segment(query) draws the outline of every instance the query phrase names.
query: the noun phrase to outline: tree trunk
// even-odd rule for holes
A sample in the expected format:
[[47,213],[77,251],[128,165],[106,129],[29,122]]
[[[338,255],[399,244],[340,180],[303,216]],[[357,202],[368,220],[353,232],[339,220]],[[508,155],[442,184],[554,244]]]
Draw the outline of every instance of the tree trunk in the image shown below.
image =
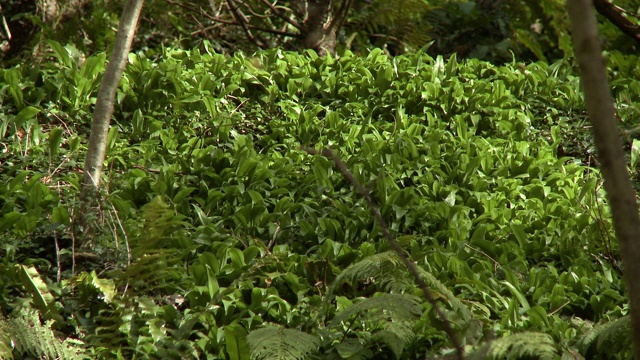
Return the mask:
[[619,241],[630,305],[634,359],[640,359],[640,280],[640,223],[636,199],[636,193],[629,178],[622,144],[615,119],[615,107],[609,88],[604,60],[601,49],[596,19],[591,0],[567,0],[567,7],[569,14],[576,58],[581,72],[581,83],[584,91],[587,110],[593,129],[594,137],[604,179],[604,185],[612,212],[615,231]]
[[305,22],[304,37],[304,46],[317,52],[321,56],[329,54],[335,54],[337,33],[337,26],[332,26],[333,20],[333,5],[331,0],[306,0],[307,12],[307,21]]
[[113,114],[116,91],[125,68],[137,24],[144,0],[127,0],[123,10],[113,51],[100,86],[93,115],[81,191],[81,204],[79,213],[76,219],[76,227],[74,233],[83,235],[81,244],[85,244],[94,232],[90,214],[95,214],[97,196],[102,174],[102,169],[106,154],[107,139],[111,118]]
[[90,136],[84,170],[83,183],[83,193],[90,188],[98,188],[100,184],[103,164],[105,158],[107,137],[111,118],[114,110],[114,102],[117,88],[125,68],[139,16],[143,5],[144,0],[127,0],[124,8],[112,54],[104,75],[98,94],[92,120]]

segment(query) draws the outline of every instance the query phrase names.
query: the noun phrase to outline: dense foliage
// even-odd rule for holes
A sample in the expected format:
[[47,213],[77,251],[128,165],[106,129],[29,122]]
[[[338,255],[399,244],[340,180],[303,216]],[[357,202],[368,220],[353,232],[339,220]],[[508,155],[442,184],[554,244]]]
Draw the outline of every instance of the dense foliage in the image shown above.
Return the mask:
[[[380,48],[393,55],[416,51],[431,43],[428,52],[432,56],[457,54],[458,58],[477,58],[499,64],[516,59],[520,61],[545,61],[552,62],[572,54],[568,21],[564,8],[565,0],[518,0],[502,1],[480,0],[377,0],[359,1],[342,0],[333,2],[336,10],[349,2],[350,10],[337,37],[338,53],[348,50],[364,55],[373,48]],[[292,25],[304,22],[304,15],[300,8],[312,0],[281,0],[273,2],[258,0],[146,0],[134,48],[146,52],[151,58],[162,45],[177,48],[203,50],[203,43],[207,40],[218,53],[232,54],[236,51],[254,52],[260,48],[255,44],[292,50],[304,50],[301,30]],[[4,17],[13,36],[10,48],[5,50],[6,35],[0,30],[0,61],[9,63],[21,58],[39,58],[44,40],[72,43],[85,54],[107,51],[113,44],[123,2],[110,0],[41,1],[37,0],[7,0],[0,17]],[[636,38],[625,34],[602,15],[599,22],[604,48],[635,55],[638,45]],[[631,0],[616,0],[615,4],[631,25],[638,25],[637,1]],[[244,14],[252,35],[260,40],[251,41],[229,3],[236,3]],[[45,3],[58,4],[58,10],[52,15],[41,14]],[[279,16],[274,15],[273,6],[277,7]]]
[[[0,70],[0,181],[0,261],[1,357],[27,355],[71,358],[193,358],[228,359],[316,358],[423,358],[452,352],[438,320],[382,237],[366,205],[328,159],[307,154],[299,147],[333,147],[358,179],[370,189],[394,235],[418,266],[470,352],[500,358],[579,356],[628,352],[627,309],[610,221],[598,172],[590,167],[590,145],[576,140],[587,138],[579,81],[568,62],[494,65],[480,61],[432,58],[423,53],[390,58],[377,49],[362,58],[348,52],[338,60],[275,50],[228,58],[210,51],[164,50],[158,61],[132,54],[122,82],[109,143],[100,217],[92,219],[103,229],[80,248],[74,221],[90,115],[106,60],[102,53],[82,59],[75,47],[49,42],[51,61]],[[620,118],[637,119],[640,100],[639,80],[616,77],[613,83]],[[611,53],[612,68],[628,77],[635,60]],[[72,342],[63,343],[50,331]],[[33,321],[33,308],[42,322]]]

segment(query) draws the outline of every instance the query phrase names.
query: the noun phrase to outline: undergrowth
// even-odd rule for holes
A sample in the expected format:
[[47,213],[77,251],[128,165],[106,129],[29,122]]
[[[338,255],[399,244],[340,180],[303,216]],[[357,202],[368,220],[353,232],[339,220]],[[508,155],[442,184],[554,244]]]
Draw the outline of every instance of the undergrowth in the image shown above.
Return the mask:
[[[210,359],[315,358],[443,358],[453,353],[441,323],[386,243],[367,206],[328,159],[311,156],[300,147],[333,148],[358,180],[369,189],[394,237],[416,265],[463,342],[469,358],[552,358],[574,354],[586,357],[604,355],[614,338],[622,357],[628,337],[622,325],[628,311],[612,228],[598,171],[591,167],[589,144],[582,145],[584,111],[577,78],[569,62],[493,65],[475,60],[432,58],[422,53],[391,58],[376,49],[364,58],[347,53],[337,59],[274,50],[228,58],[214,53],[166,49],[157,62],[140,54],[132,55],[118,92],[114,123],[110,131],[100,218],[95,219],[103,229],[82,248],[72,232],[91,109],[104,68],[105,55],[95,55],[78,64],[71,47],[50,43],[55,59],[39,68],[24,66],[0,70],[0,170],[0,236],[2,244],[0,308],[4,314],[0,351],[7,358],[25,354],[63,358],[66,350],[96,358],[206,358]],[[636,79],[612,81],[621,119],[637,119],[640,88]],[[42,348],[20,340],[11,322],[27,311],[30,303],[40,321],[25,329],[43,329]],[[81,339],[71,344],[59,346],[61,338]],[[634,172],[638,154],[629,153]]]

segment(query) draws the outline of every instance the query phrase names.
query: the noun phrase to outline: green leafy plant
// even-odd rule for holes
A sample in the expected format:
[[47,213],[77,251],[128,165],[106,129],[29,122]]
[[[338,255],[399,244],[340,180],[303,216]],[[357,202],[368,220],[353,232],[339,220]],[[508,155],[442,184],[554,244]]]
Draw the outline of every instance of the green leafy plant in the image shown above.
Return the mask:
[[474,359],[476,355],[479,358],[497,359],[514,358],[525,358],[548,359],[554,359],[558,357],[558,351],[553,338],[546,334],[526,332],[516,334],[512,334],[490,342],[483,346],[485,347],[478,352],[469,356]]
[[304,359],[307,353],[318,348],[319,344],[319,339],[306,333],[291,329],[286,329],[279,327],[266,327],[254,331],[247,336],[247,340],[252,350],[252,359]]
[[49,319],[43,323],[39,315],[38,311],[25,304],[24,306],[17,310],[8,317],[0,319],[0,327],[2,342],[0,348],[0,355],[6,359],[20,358],[23,356],[34,356],[46,359],[89,359],[87,352],[82,341],[75,339],[68,338],[64,340],[59,339],[52,329],[53,321]]
[[[578,345],[586,332],[583,323],[615,321],[628,313],[609,214],[586,131],[578,78],[569,62],[494,65],[476,60],[436,57],[421,53],[391,58],[379,49],[360,57],[346,51],[339,59],[276,50],[223,57],[207,45],[201,50],[164,49],[153,59],[141,53],[132,55],[118,92],[113,125],[109,133],[105,180],[108,187],[99,202],[101,231],[82,249],[72,235],[79,185],[78,158],[84,150],[88,115],[105,57],[89,57],[78,70],[71,47],[54,45],[54,59],[38,68],[23,66],[0,70],[2,143],[0,180],[0,306],[4,314],[17,303],[31,301],[42,319],[58,319],[54,327],[64,337],[82,337],[94,358],[187,358],[191,357],[246,358],[250,335],[267,325],[273,332],[291,330],[292,339],[304,332],[315,345],[298,347],[294,354],[332,358],[421,358],[428,354],[449,354],[452,350],[430,305],[416,300],[419,293],[383,238],[383,230],[372,218],[367,205],[327,158],[311,156],[300,147],[333,148],[360,183],[369,188],[392,237],[413,261],[465,347],[475,351],[497,342],[496,356],[552,354],[549,346],[536,353],[518,334],[533,333],[552,337],[555,354],[595,351]],[[640,100],[640,89],[633,80],[634,59],[610,54],[617,107],[631,129]],[[272,333],[266,331],[259,338],[263,346]],[[386,310],[394,300],[403,309]]]
[[578,340],[576,346],[582,353],[591,356],[606,356],[606,354],[616,354],[620,357],[630,356],[631,354],[630,318],[626,316],[615,320],[602,323],[594,326],[587,324],[584,325],[587,329]]

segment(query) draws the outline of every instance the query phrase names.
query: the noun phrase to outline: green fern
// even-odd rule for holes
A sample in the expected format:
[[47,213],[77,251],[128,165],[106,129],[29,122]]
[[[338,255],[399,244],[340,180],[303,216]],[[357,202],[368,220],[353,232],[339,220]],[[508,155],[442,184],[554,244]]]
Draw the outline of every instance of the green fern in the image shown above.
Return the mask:
[[[81,341],[77,340],[67,339],[63,341],[58,339],[51,328],[53,321],[50,320],[42,324],[38,312],[29,307],[23,307],[17,314],[6,319],[0,318],[0,358],[5,359],[12,359],[14,354],[33,356],[42,359],[59,359],[63,360],[84,359],[88,359]],[[13,351],[8,347],[11,343],[14,347]],[[10,338],[10,343],[6,342]]]
[[[399,358],[402,354],[404,348],[414,337],[414,325],[423,313],[419,298],[411,295],[403,294],[379,294],[361,301],[348,307],[336,315],[329,327],[335,328],[355,315],[367,326],[365,333],[372,332],[372,336],[364,341],[369,344],[380,343],[385,345]],[[355,327],[354,331],[359,330]]]
[[422,314],[422,309],[418,298],[414,296],[405,294],[379,294],[376,296],[365,299],[348,307],[336,315],[330,326],[335,326],[356,314],[362,315],[366,318],[372,319],[377,310],[383,310],[386,316],[390,320],[407,320],[414,319]]
[[358,262],[351,265],[339,274],[329,288],[325,297],[325,301],[331,301],[336,288],[344,282],[352,282],[363,281],[372,282],[380,285],[381,290],[389,292],[399,292],[405,290],[412,283],[405,270],[403,265],[397,256],[392,250],[367,257]]
[[577,345],[578,349],[581,354],[592,357],[600,355],[629,353],[632,346],[631,331],[631,323],[629,315],[616,320],[596,325],[579,338]]
[[434,276],[432,274],[421,268],[419,268],[421,277],[422,277],[432,290],[435,290],[444,296],[447,300],[447,302],[453,311],[457,313],[463,321],[468,322],[474,318],[473,314],[465,304],[458,298],[441,282]]
[[132,261],[127,268],[113,272],[112,277],[116,279],[124,279],[129,286],[144,294],[158,294],[171,293],[175,288],[183,280],[182,271],[184,259],[188,252],[188,246],[184,246],[185,236],[181,236],[181,230],[188,226],[170,207],[162,198],[158,196],[142,207],[137,215],[140,225],[136,225],[131,231],[130,246]]
[[[327,341],[321,343],[319,338],[301,331],[272,326],[250,332],[247,337],[247,341],[250,347],[252,359],[302,359],[307,354],[319,348],[322,344],[331,345],[327,356],[349,354],[349,359],[368,358],[374,353],[370,350],[377,346],[382,345],[390,350],[395,354],[396,358],[400,358],[405,347],[414,337],[414,327],[422,313],[422,308],[418,297],[405,294],[378,294],[347,307],[334,318],[327,328],[320,329]],[[334,343],[332,339],[341,339],[338,343]],[[345,331],[345,321],[350,323]]]
[[13,359],[13,355],[11,345],[11,338],[9,332],[9,327],[7,322],[2,318],[0,318],[0,359]]
[[277,326],[269,326],[264,328],[253,331],[248,334],[247,339],[250,349],[252,359],[287,360],[291,359],[294,360],[305,358],[306,354],[319,348],[320,341],[317,337],[298,330],[291,329],[287,329]]
[[[555,359],[559,357],[559,352],[551,336],[546,334],[534,332],[523,332],[514,334],[492,341],[476,354],[486,354],[486,359],[517,359],[522,358],[546,360],[547,359]],[[474,358],[473,354],[470,358]]]
[[323,355],[322,360],[342,360],[346,359],[353,360],[361,360],[370,359],[374,357],[374,352],[364,346],[359,339],[346,339],[340,343],[334,345],[327,353]]
[[144,254],[151,250],[155,250],[165,248],[168,242],[174,234],[174,232],[184,226],[188,226],[165,202],[162,197],[157,196],[140,209],[139,220],[143,224],[139,231],[138,235],[132,239],[132,248],[134,256],[139,255],[138,251]]
[[[404,266],[394,252],[390,251],[369,256],[350,266],[339,274],[329,288],[325,297],[325,306],[333,299],[335,289],[341,284],[345,282],[367,281],[379,284],[382,290],[389,292],[402,292],[407,290],[413,284],[413,280],[408,274]],[[443,295],[446,299],[450,307],[465,321],[470,321],[473,317],[472,312],[441,282],[435,276],[420,267],[420,274],[428,285],[434,290]]]

